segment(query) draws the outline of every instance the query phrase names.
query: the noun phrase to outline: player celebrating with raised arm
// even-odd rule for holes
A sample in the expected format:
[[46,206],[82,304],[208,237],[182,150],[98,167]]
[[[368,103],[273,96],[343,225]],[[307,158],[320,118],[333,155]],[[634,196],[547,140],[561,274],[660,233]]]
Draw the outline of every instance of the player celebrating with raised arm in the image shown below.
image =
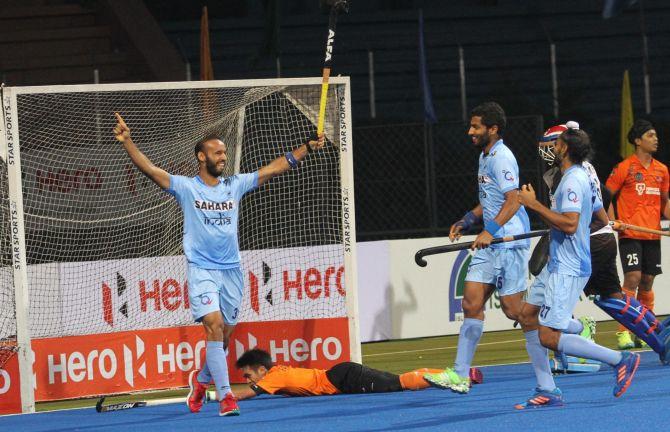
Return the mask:
[[[652,124],[645,120],[637,119],[628,133],[628,141],[635,146],[635,153],[614,167],[606,183],[607,188],[615,198],[618,218],[625,224],[629,224],[659,230],[661,214],[670,219],[670,205],[668,205],[668,191],[670,180],[667,166],[652,157],[658,148],[658,137]],[[654,293],[652,289],[655,276],[662,273],[660,239],[659,235],[630,230],[625,230],[619,233],[619,252],[624,275],[623,289],[629,298],[636,298],[649,312],[654,310]],[[626,327],[621,326],[617,335],[619,349],[629,349],[635,346]],[[614,220],[614,214],[610,211],[610,218]]]
[[161,188],[175,197],[184,214],[184,228],[183,247],[188,263],[189,299],[194,320],[203,324],[207,339],[205,367],[199,371],[192,371],[190,378],[191,389],[187,403],[192,412],[200,412],[209,382],[214,380],[220,405],[219,412],[220,416],[239,415],[239,408],[230,387],[226,358],[229,339],[238,319],[240,305],[243,295],[243,276],[240,267],[240,257],[238,239],[238,214],[240,201],[245,194],[276,176],[296,167],[312,151],[323,147],[324,141],[322,136],[276,159],[256,172],[221,178],[227,160],[225,143],[215,136],[209,136],[195,144],[195,156],[198,162],[198,174],[192,178],[170,174],[153,164],[137,147],[131,137],[130,130],[121,116],[115,112],[117,123],[113,131],[116,139],[120,141],[135,166]]
[[[428,383],[422,378],[423,374],[429,372],[442,372],[438,369],[421,368],[399,375],[370,368],[354,362],[341,362],[326,370],[310,368],[296,368],[288,366],[279,366],[274,364],[269,353],[257,348],[244,352],[236,362],[236,367],[241,370],[250,387],[237,392],[238,399],[247,399],[262,394],[272,394],[290,396],[317,396],[322,395],[395,392],[406,390],[419,390],[429,387]],[[483,378],[480,370],[472,367],[470,374],[474,383],[481,383]]]
[[[472,247],[478,249],[469,266],[465,283],[462,303],[464,320],[460,330],[456,360],[454,369],[448,368],[443,373],[427,374],[423,377],[434,386],[466,394],[471,386],[468,372],[483,330],[484,306],[494,291],[498,288],[503,311],[511,320],[516,320],[521,309],[526,288],[528,255],[530,240],[523,240],[490,245],[493,238],[521,234],[529,231],[529,221],[526,211],[518,202],[519,171],[516,159],[501,137],[506,125],[505,113],[497,103],[487,102],[473,109],[468,133],[474,145],[482,150],[479,160],[478,178],[480,203],[451,227],[450,237],[452,241],[460,237],[462,232],[483,219],[485,228],[476,238]],[[551,389],[555,388],[545,349],[540,344],[538,334],[536,330],[525,332],[527,342],[526,346],[538,380],[538,387]]]
[[[603,347],[575,334],[565,333],[571,323],[573,310],[591,274],[590,237],[590,224],[594,206],[591,185],[588,175],[581,165],[591,151],[588,135],[579,129],[568,129],[561,134],[554,148],[555,156],[559,161],[562,177],[555,191],[550,209],[539,202],[531,185],[524,185],[519,193],[519,202],[527,208],[536,212],[551,227],[549,261],[547,268],[549,274],[543,286],[543,299],[539,314],[539,336],[543,346],[572,356],[596,360],[610,365],[614,368],[615,376],[614,396],[619,397],[627,390],[639,365],[640,355],[632,353],[622,353]],[[530,400],[516,408],[526,408]]]

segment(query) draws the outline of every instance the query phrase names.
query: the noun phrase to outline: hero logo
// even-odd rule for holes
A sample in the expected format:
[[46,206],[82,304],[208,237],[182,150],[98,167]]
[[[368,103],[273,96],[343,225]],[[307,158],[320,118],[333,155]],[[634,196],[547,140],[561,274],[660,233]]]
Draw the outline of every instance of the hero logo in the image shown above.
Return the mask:
[[[285,270],[282,273],[283,301],[292,301],[294,297],[291,292],[295,291],[295,300],[302,301],[305,295],[310,300],[316,300],[322,297],[329,298],[336,292],[343,297],[347,296],[344,284],[344,266],[328,266],[323,272],[317,268],[311,267],[304,271],[300,269],[291,271]],[[250,302],[251,309],[257,314],[261,314],[259,301],[260,289],[259,277],[255,273],[248,271],[249,276]],[[262,280],[263,287],[267,286],[272,276],[272,270],[267,263],[262,262],[263,273]],[[264,298],[270,306],[274,305],[272,288],[270,288]]]
[[[323,339],[318,337],[309,341],[301,338],[297,338],[290,341],[286,339],[279,341],[272,339],[268,341],[269,349],[273,362],[285,363],[314,361],[319,360],[322,356],[326,359],[332,361],[339,360],[343,352],[342,343],[337,337],[330,336]],[[252,333],[248,333],[248,344],[246,349],[243,343],[238,340],[235,341],[236,353],[236,358],[238,358],[248,349],[254,349],[257,345],[257,339]]]
[[[171,312],[181,308],[186,309],[190,309],[190,304],[188,294],[188,284],[186,281],[182,284],[172,278],[168,278],[162,281],[155,279],[149,283],[143,279],[138,282],[138,290],[130,290],[136,292],[139,296],[140,313],[145,313],[148,311],[160,311],[164,309]],[[113,288],[106,282],[102,282],[102,303],[103,319],[110,327],[114,327],[114,303]],[[116,294],[117,302],[121,301],[121,298],[127,290],[127,283],[125,279],[118,271],[116,274]],[[129,318],[129,303],[126,298],[118,309],[118,312],[126,318]]]
[[[60,383],[88,381],[96,380],[98,375],[103,379],[110,380],[116,376],[119,368],[119,362],[116,352],[110,348],[106,348],[100,351],[96,349],[89,352],[85,355],[81,352],[75,351],[69,354],[60,353],[57,360],[53,354],[49,354],[47,358],[48,370],[48,384],[55,384],[57,375],[60,375]],[[124,379],[130,386],[134,388],[134,372],[136,363],[145,352],[144,342],[139,336],[135,336],[135,350],[125,344],[123,346],[123,357]],[[146,379],[146,364],[143,360],[137,367],[138,374]]]
[[[106,282],[103,282],[102,287],[102,296],[103,318],[109,325],[113,327],[114,323],[112,295],[112,290]],[[126,282],[119,272],[116,273],[117,285],[116,293],[118,298],[126,291]],[[124,317],[128,318],[128,302],[124,301],[118,310]]]
[[8,392],[11,386],[11,377],[9,373],[3,369],[0,369],[0,395],[4,394]]
[[329,33],[328,35],[326,52],[325,61],[327,62],[331,60],[332,56],[332,52],[335,34],[334,30],[329,29]]

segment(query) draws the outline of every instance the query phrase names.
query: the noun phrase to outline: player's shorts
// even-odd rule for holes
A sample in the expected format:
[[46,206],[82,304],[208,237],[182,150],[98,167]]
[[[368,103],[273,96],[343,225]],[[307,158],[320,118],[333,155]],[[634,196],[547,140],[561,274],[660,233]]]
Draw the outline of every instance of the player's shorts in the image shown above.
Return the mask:
[[550,274],[548,270],[546,264],[540,273],[535,277],[528,290],[525,301],[530,304],[541,307],[544,302],[547,282]]
[[541,306],[539,317],[539,324],[543,326],[552,328],[558,330],[566,330],[572,317],[572,313],[587,282],[590,277],[584,277],[567,275],[556,273],[549,273],[545,280],[544,293],[544,300]]
[[621,285],[616,265],[617,249],[616,237],[611,233],[603,233],[590,236],[591,263],[592,271],[591,276],[584,290],[587,295],[599,295],[606,298],[613,294],[621,292]]
[[241,300],[242,302],[244,284],[242,272],[239,267],[230,269],[220,270],[203,269],[189,264],[187,274],[190,306],[193,318],[196,322],[200,322],[205,315],[212,312],[221,311],[226,325],[235,325],[239,319]]
[[402,386],[398,375],[388,372],[376,370],[360,364],[352,362],[344,362],[336,365],[326,371],[326,376],[331,383],[342,393],[346,394],[365,393],[378,393],[402,391]]
[[469,265],[467,275],[464,281],[477,282],[494,285],[499,291],[499,296],[506,296],[525,291],[527,286],[527,265],[529,257],[529,248],[517,248],[507,249],[501,248],[493,249],[489,247],[484,249],[477,250]]
[[627,238],[619,238],[619,250],[622,267],[624,273],[635,271],[640,271],[644,274],[654,276],[662,273],[661,264],[661,249],[660,240],[642,240]]

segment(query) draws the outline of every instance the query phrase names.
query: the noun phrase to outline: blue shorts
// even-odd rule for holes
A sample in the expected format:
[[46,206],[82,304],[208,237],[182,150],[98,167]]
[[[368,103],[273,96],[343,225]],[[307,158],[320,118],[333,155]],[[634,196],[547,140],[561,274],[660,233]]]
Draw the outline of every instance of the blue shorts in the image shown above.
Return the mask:
[[501,248],[493,249],[489,247],[484,249],[477,250],[469,265],[467,275],[464,281],[475,282],[479,282],[494,285],[499,291],[499,296],[506,296],[525,291],[527,287],[527,273],[529,253],[529,248],[513,248],[509,249]]
[[192,315],[195,322],[200,322],[204,316],[212,312],[219,311],[223,314],[224,324],[229,325],[235,325],[239,319],[240,307],[243,296],[244,281],[241,269],[237,268],[218,270],[204,269],[188,264],[187,276],[189,287],[189,298]]
[[[538,291],[544,291],[539,317],[539,324],[543,326],[552,328],[558,330],[565,330],[568,326],[569,322],[572,318],[572,312],[590,277],[574,276],[547,272],[547,276],[544,280],[542,287],[538,287]],[[535,282],[531,288],[532,294]]]
[[550,274],[548,270],[546,264],[541,272],[536,276],[528,290],[525,301],[530,304],[540,307],[544,304],[545,294],[547,282]]

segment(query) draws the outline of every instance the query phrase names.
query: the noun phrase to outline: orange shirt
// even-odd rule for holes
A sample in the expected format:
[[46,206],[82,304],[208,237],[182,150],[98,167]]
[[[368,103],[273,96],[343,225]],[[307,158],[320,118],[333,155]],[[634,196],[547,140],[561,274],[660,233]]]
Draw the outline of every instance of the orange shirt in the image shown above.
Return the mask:
[[[606,183],[606,187],[614,194],[619,193],[616,203],[618,218],[625,223],[660,230],[661,206],[661,191],[667,192],[670,186],[670,179],[667,166],[653,158],[647,169],[634,154],[614,167]],[[623,238],[631,238],[643,240],[655,240],[660,238],[659,235],[627,230],[619,234]]]
[[268,372],[256,385],[265,391],[270,394],[275,394],[295,396],[328,395],[336,394],[340,393],[327,378],[325,370],[317,369],[294,368],[289,366],[274,366]]

